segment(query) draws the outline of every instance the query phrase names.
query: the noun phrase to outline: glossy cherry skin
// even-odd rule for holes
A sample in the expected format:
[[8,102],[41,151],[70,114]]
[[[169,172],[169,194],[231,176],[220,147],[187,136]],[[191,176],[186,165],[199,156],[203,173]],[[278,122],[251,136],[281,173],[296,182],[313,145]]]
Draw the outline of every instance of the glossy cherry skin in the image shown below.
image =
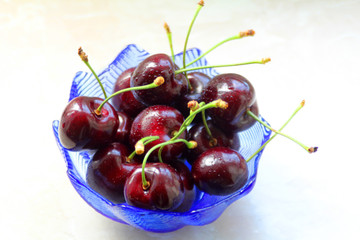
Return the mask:
[[[130,143],[133,147],[139,139],[149,136],[159,136],[159,139],[154,141],[150,143],[145,146],[145,153],[152,147],[160,143],[166,142],[172,138],[174,133],[179,130],[184,120],[183,115],[176,109],[172,107],[164,105],[155,105],[147,108],[142,111],[134,120],[131,128],[130,135]],[[176,159],[180,157],[185,149],[185,145],[182,143],[178,143],[165,146],[162,151],[162,160],[165,162],[171,161],[172,159]],[[150,156],[150,161],[157,160],[158,150],[157,148]],[[178,137],[181,138],[186,139],[186,130]]]
[[101,116],[97,116],[94,112],[103,101],[101,98],[94,97],[80,96],[79,97],[72,99],[67,105],[61,117],[59,125],[59,138],[62,145],[67,149],[76,151],[86,149],[97,149],[111,142],[118,128],[119,122],[117,114],[114,108],[108,103],[105,104],[101,111]]
[[176,161],[171,161],[170,165],[177,171],[181,179],[184,186],[184,199],[180,205],[175,209],[172,211],[179,212],[185,212],[190,210],[192,206],[196,199],[196,189],[194,184],[194,180],[192,176],[191,172],[184,162],[183,162],[179,160],[174,160]]
[[178,173],[170,166],[164,163],[147,163],[145,170],[145,177],[150,185],[146,190],[143,189],[142,176],[142,169],[140,168],[135,169],[126,181],[124,190],[125,200],[129,205],[141,208],[155,210],[166,210],[170,211],[177,208],[182,202],[184,198],[184,187],[181,179]]
[[[111,100],[114,107],[119,111],[124,112],[133,118],[140,112],[144,109],[146,108],[146,106],[137,100],[134,96],[132,91],[128,91],[117,95],[112,98]],[[117,78],[117,79],[114,86],[113,93],[114,93],[120,90],[125,89],[130,87],[130,82],[131,76],[135,69],[136,68],[130,68],[126,70]]]
[[156,54],[148,57],[139,64],[134,71],[131,78],[130,82],[130,86],[133,87],[146,85],[152,83],[158,77],[163,77],[165,81],[161,86],[152,89],[142,90],[133,91],[134,95],[139,101],[148,106],[153,105],[161,104],[172,105],[179,97],[187,92],[187,81],[185,77],[182,73],[174,75],[177,68],[174,64],[169,56],[165,54]]
[[[185,94],[181,96],[176,105],[176,107],[186,118],[189,114],[190,109],[186,106],[188,102],[194,100],[199,102],[200,104],[201,98],[201,94],[203,91],[205,87],[211,79],[209,76],[201,72],[191,72],[187,75],[192,89]],[[201,114],[198,114],[198,115],[194,120],[193,122],[197,122],[201,120]]]
[[208,103],[217,99],[222,99],[228,103],[228,109],[213,108],[206,111],[217,126],[223,130],[229,132],[229,131],[236,132],[245,130],[252,126],[257,121],[247,114],[248,107],[255,115],[259,114],[254,88],[249,81],[242,76],[237,74],[230,73],[228,74],[220,74],[214,77],[207,85],[202,95],[202,100]]
[[188,140],[193,140],[197,142],[197,147],[193,149],[187,149],[187,159],[189,163],[193,163],[198,156],[204,152],[211,148],[218,147],[228,147],[232,149],[238,150],[240,147],[240,143],[238,135],[235,133],[226,133],[220,129],[215,126],[211,121],[207,121],[208,126],[211,132],[212,136],[216,141],[212,140],[207,132],[203,123],[199,123],[192,126],[188,132]]
[[114,203],[120,203],[125,202],[124,195],[124,186],[126,180],[134,169],[142,166],[134,161],[130,163],[127,162],[127,157],[130,154],[126,146],[120,143],[112,143],[98,150],[93,157],[88,166],[86,177],[87,183],[91,188],[106,198]]
[[123,143],[126,145],[128,145],[130,132],[133,120],[127,114],[123,112],[117,112],[119,123],[115,136],[113,140],[113,141]]
[[192,173],[196,186],[201,190],[211,195],[228,195],[242,188],[246,183],[248,179],[248,170],[246,162],[242,156],[236,151],[229,148],[221,147],[216,147],[208,150],[199,156],[193,164],[192,167]]

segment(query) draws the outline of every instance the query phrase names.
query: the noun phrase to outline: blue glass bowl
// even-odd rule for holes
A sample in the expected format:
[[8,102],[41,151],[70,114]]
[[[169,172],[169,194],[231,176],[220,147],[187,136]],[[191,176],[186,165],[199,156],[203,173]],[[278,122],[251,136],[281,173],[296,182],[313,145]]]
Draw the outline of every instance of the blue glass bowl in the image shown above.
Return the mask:
[[[65,160],[67,167],[67,174],[73,186],[83,199],[98,212],[111,219],[122,223],[131,225],[144,230],[155,232],[168,232],[176,230],[188,225],[204,225],[215,221],[230,204],[246,195],[253,189],[256,179],[257,170],[262,151],[248,163],[249,173],[249,177],[248,181],[244,187],[231,195],[225,196],[213,196],[197,191],[197,199],[190,211],[184,213],[146,210],[127,205],[126,203],[120,204],[115,204],[106,199],[91,189],[86,182],[86,176],[87,166],[95,151],[72,152],[61,146],[58,135],[58,128],[59,120],[53,122],[53,131],[59,148]],[[101,80],[108,95],[112,92],[113,86],[118,76],[126,69],[137,66],[139,62],[147,57],[150,54],[136,45],[128,45],[103,72],[98,75]],[[271,132],[258,123],[249,129],[239,134],[241,146],[239,150],[245,159],[251,156],[263,143],[269,139]],[[75,77],[72,84],[69,101],[75,97],[84,95],[89,96],[103,97],[102,91],[93,75],[85,72],[78,72]],[[191,49],[186,52],[186,60],[189,62],[201,55],[200,49]],[[214,76],[218,74],[214,69],[203,69],[202,72],[210,76]],[[190,66],[192,67],[206,65],[206,59],[202,59]],[[182,53],[175,56],[175,62],[182,67]]]

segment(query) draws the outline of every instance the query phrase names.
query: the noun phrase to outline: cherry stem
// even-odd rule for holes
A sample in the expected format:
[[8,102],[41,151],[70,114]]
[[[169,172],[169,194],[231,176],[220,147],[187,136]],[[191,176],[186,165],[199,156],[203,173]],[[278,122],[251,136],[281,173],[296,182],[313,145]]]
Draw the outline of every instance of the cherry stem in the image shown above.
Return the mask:
[[191,71],[199,70],[201,69],[214,68],[225,67],[238,66],[242,65],[257,64],[264,64],[272,60],[269,58],[264,58],[260,60],[246,62],[231,64],[220,65],[202,66],[190,68],[183,68],[175,71],[175,74]]
[[[186,53],[187,45],[191,30],[194,23],[200,11],[204,5],[204,1],[202,0],[199,1],[198,6],[189,27],[186,37],[184,46],[183,55],[183,68],[187,67],[186,66]],[[188,89],[191,90],[191,85],[186,73],[185,72],[185,76],[187,80],[188,84]]]
[[[207,133],[211,139],[212,140],[214,139],[212,135],[211,131],[208,126],[205,113],[205,110],[203,110],[201,114],[202,114],[202,118],[203,124]],[[201,103],[205,103],[203,102],[200,103],[201,106]]]
[[228,103],[220,99],[218,99],[211,102],[200,107],[196,110],[190,113],[190,114],[184,121],[180,129],[177,133],[172,139],[175,139],[181,135],[192,122],[196,115],[204,110],[211,108],[220,108],[225,109],[228,107]]
[[172,33],[168,24],[165,21],[164,26],[164,27],[166,31],[170,47],[171,53],[171,57],[174,63],[175,63],[174,51],[173,48],[172,37]]
[[139,140],[135,145],[135,149],[127,158],[127,162],[129,162],[133,159],[135,155],[139,155],[143,154],[145,150],[144,148],[147,144],[159,139],[159,136],[148,136]]
[[303,144],[297,140],[292,137],[285,134],[279,131],[274,129],[260,119],[253,113],[249,110],[247,110],[247,114],[249,115],[264,126],[273,132],[277,134],[279,134],[291,140],[299,145],[303,148],[310,153],[316,152],[317,151],[317,147],[308,147]]
[[[193,100],[189,102],[188,103],[188,108],[190,108],[190,114],[194,111],[200,107],[200,105],[197,101]],[[165,146],[161,146],[158,152],[158,157],[161,162],[162,160],[162,151],[164,147]],[[173,136],[171,140],[177,139],[176,138],[181,135],[179,135],[178,136],[178,131],[174,131],[172,135]],[[180,134],[186,129],[186,126],[184,130],[182,129],[183,127],[183,125],[181,125],[180,128],[181,132]],[[195,114],[194,117],[192,118],[195,118]],[[204,105],[204,104],[205,103],[201,104]]]
[[158,148],[161,147],[172,144],[179,143],[181,142],[186,144],[186,146],[190,149],[197,147],[197,143],[194,141],[188,141],[184,139],[173,139],[175,140],[171,140],[161,143],[160,143],[152,147],[146,154],[143,160],[142,165],[142,177],[143,189],[148,188],[149,183],[146,179],[145,174],[145,168],[147,160],[152,152]]
[[90,65],[88,60],[88,56],[86,54],[82,49],[81,46],[78,50],[78,54],[82,60],[90,70],[95,77],[98,82],[98,83],[100,86],[104,95],[104,98],[107,98],[107,95],[103,86],[103,85],[95,72]]
[[[292,119],[298,112],[298,111],[304,107],[305,102],[304,99],[301,103],[292,114],[290,117],[283,125],[279,130],[279,131],[283,130]],[[246,162],[248,162],[254,157],[263,149],[264,149],[267,144],[275,138],[278,134],[276,132],[274,135],[263,144],[262,145],[259,149],[246,160]]]
[[[190,101],[188,105],[188,107],[190,106],[190,102],[195,102],[197,103],[195,103],[191,105],[195,105],[198,107],[192,107],[189,115],[184,121],[180,127],[178,132],[176,132],[174,136],[168,141],[172,141],[178,139],[178,138],[187,128],[192,122],[196,116],[196,114],[197,114],[210,108],[217,108],[219,107],[225,109],[228,107],[228,103],[220,99],[218,99],[206,104],[203,101],[199,104],[196,101]],[[161,155],[163,147],[162,146],[159,150],[158,154],[158,158],[162,160]]]
[[143,90],[155,88],[163,84],[164,82],[164,78],[160,76],[155,79],[154,82],[146,85],[134,87],[126,88],[118,91],[114,93],[105,99],[94,112],[99,116],[101,115],[101,110],[105,103],[107,102],[113,97],[119,94],[130,91],[135,90]]
[[246,30],[248,31],[241,32],[238,34],[234,36],[228,38],[218,43],[211,48],[207,51],[194,60],[187,64],[186,65],[185,67],[187,67],[191,65],[199,60],[212,51],[223,44],[230,41],[243,38],[244,37],[250,36],[254,36],[255,32],[252,30]]

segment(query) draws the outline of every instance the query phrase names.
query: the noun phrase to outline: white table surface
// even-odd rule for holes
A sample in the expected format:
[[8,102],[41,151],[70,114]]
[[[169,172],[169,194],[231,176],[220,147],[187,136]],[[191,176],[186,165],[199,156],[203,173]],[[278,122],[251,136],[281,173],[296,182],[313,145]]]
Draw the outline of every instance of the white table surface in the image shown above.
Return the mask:
[[272,61],[266,65],[244,66],[218,70],[222,72],[236,72],[248,78],[255,86],[261,113],[275,128],[279,128],[302,100],[306,99],[306,105],[284,131],[308,145],[319,145],[319,152],[310,155],[297,145],[279,136],[266,149],[261,160],[257,183],[250,194],[230,206],[217,221],[203,227],[189,226],[174,232],[163,234],[148,233],[107,219],[88,206],[74,190],[65,173],[65,164],[55,142],[51,127],[52,121],[59,118],[67,102],[72,79],[77,71],[88,71],[77,55],[77,48],[81,45],[89,56],[93,68],[98,72],[105,68],[128,43],[136,43],[151,53],[170,52],[162,24],[167,21],[173,32],[175,52],[182,51],[186,30],[195,11],[197,1],[168,1],[122,0],[90,1],[30,0],[8,1],[0,0],[0,34],[1,106],[2,112],[0,128],[1,138],[1,157],[0,239],[247,239],[360,239],[359,174],[360,165],[359,148],[359,93],[360,87],[359,66],[360,46],[360,1],[350,0],[311,1],[229,0],[207,0],[195,23],[188,46],[206,50],[214,44],[242,30],[255,29],[255,37],[229,42],[207,56],[211,64],[242,62],[271,56]]

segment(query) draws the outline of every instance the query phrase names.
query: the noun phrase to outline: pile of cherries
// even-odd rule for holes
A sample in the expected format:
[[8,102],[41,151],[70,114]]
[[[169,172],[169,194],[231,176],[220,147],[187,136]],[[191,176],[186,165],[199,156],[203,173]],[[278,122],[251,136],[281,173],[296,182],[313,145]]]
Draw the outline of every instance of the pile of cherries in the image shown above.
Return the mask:
[[[126,70],[118,77],[111,96],[107,96],[102,86],[104,98],[80,96],[70,101],[62,114],[59,126],[59,136],[61,144],[67,149],[74,151],[97,150],[88,166],[86,179],[89,186],[109,200],[115,203],[124,203],[146,209],[184,212],[190,210],[195,200],[195,188],[212,195],[228,195],[242,188],[248,180],[247,160],[237,151],[241,146],[237,133],[251,127],[258,119],[259,112],[254,89],[251,83],[242,76],[234,73],[220,74],[212,78],[192,68],[186,67],[184,58],[184,66],[180,68],[174,64],[174,55],[155,54],[148,57],[137,66]],[[87,56],[80,47],[79,55],[92,71],[100,83],[99,79],[90,67]],[[240,33],[238,38],[255,35],[253,30]],[[254,63],[265,63],[269,59],[265,59]],[[198,11],[204,4],[200,1]]]

